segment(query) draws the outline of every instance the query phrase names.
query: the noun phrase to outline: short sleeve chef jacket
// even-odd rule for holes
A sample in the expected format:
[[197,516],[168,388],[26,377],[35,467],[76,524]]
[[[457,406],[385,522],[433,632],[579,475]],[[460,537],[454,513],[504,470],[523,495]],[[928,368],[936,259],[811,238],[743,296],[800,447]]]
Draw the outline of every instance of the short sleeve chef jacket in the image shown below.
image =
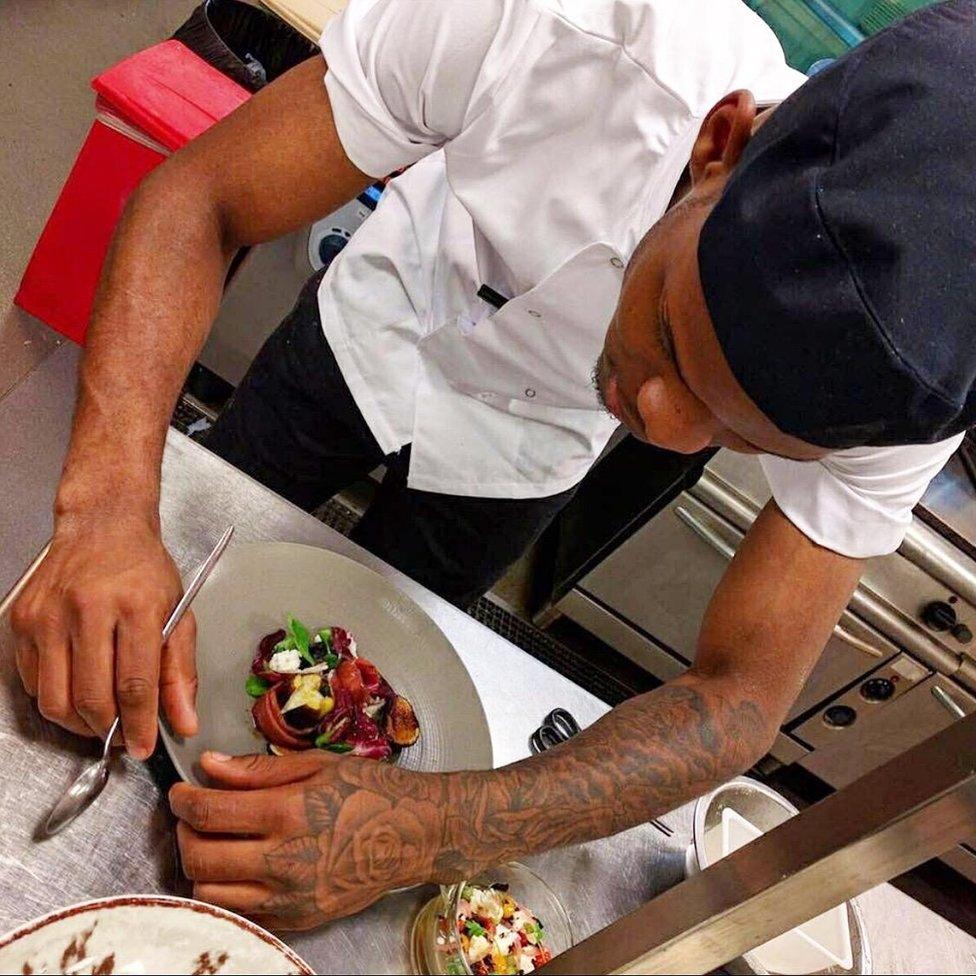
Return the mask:
[[[381,448],[389,454],[412,443],[408,485],[419,490],[485,497],[538,498],[569,489],[583,477],[617,425],[597,404],[590,377],[619,294],[624,268],[638,241],[667,208],[705,115],[726,93],[746,87],[762,105],[782,100],[802,83],[769,28],[740,0],[351,0],[343,14],[329,24],[320,42],[328,67],[325,81],[342,145],[355,166],[376,177],[412,164],[388,189],[378,208],[332,265],[318,293],[323,327],[348,385]],[[904,529],[908,496],[925,489],[916,457],[912,485],[874,495],[846,482],[843,468],[778,461],[767,473],[780,507],[816,541],[855,556],[895,548]],[[509,299],[499,310],[477,296],[482,283]],[[864,506],[874,514],[874,534],[864,530]]]

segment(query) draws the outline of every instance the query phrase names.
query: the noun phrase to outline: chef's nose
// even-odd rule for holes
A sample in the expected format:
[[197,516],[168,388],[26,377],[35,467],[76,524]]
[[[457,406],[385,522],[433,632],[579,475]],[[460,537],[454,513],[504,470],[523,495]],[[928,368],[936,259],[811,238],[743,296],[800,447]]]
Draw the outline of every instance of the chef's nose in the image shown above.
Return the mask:
[[644,427],[645,438],[654,445],[681,453],[690,454],[700,451],[711,445],[721,425],[717,418],[681,383],[669,383],[664,377],[655,377],[646,381],[637,392],[637,409]]

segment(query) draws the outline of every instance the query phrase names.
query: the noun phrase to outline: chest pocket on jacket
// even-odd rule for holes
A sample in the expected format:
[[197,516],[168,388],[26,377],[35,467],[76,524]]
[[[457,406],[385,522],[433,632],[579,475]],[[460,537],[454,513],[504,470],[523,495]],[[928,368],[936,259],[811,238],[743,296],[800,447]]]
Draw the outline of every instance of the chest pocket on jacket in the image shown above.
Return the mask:
[[509,300],[501,309],[478,320],[469,315],[444,325],[422,342],[423,353],[436,359],[444,375],[454,388],[474,396],[488,395],[531,402],[538,405],[578,409],[600,409],[589,378],[603,345],[604,337],[619,297],[625,263],[617,251],[607,244],[595,243],[583,248],[531,289]]

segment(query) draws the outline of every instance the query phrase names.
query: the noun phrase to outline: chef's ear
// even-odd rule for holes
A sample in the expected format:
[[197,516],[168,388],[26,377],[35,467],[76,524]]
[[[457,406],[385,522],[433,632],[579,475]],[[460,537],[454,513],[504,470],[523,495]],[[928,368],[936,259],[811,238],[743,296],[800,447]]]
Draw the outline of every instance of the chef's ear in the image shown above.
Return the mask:
[[694,187],[718,177],[723,183],[739,161],[752,135],[757,113],[755,98],[750,91],[740,90],[729,94],[710,110],[703,123],[692,151],[690,167]]

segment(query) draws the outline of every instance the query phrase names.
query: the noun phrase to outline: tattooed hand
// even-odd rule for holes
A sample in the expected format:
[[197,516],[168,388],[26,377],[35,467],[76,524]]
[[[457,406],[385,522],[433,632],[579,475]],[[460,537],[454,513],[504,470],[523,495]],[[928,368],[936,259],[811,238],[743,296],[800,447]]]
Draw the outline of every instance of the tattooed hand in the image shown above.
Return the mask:
[[304,929],[361,910],[388,890],[431,879],[444,828],[443,776],[415,774],[383,763],[314,751],[278,758],[258,755],[227,759],[208,752],[202,759],[203,768],[219,789],[202,789],[180,782],[170,792],[171,807],[179,820],[178,835],[184,871],[194,883],[194,896],[251,916],[269,928]]

